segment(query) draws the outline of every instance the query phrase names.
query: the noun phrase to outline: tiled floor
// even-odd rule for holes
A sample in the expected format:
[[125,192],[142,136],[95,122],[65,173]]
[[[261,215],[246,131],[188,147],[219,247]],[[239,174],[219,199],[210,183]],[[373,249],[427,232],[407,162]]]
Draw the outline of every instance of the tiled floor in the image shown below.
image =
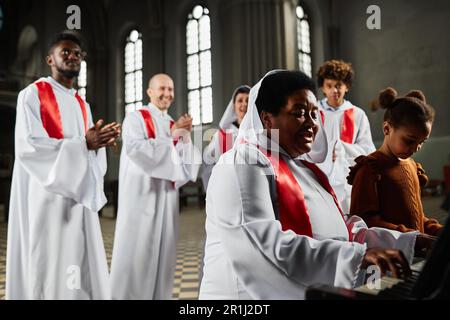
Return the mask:
[[[200,268],[205,237],[204,230],[204,224],[205,214],[204,209],[192,208],[183,209],[180,216],[180,235],[177,247],[177,262],[173,292],[173,298],[182,300],[187,299],[197,299],[198,295]],[[108,263],[110,266],[111,260],[115,222],[115,219],[111,218],[111,210],[106,208],[101,219],[101,226]],[[4,299],[4,293],[5,283],[7,223],[0,222],[0,299]],[[0,217],[3,217],[2,207],[0,205]]]
[[[177,262],[173,294],[173,299],[197,299],[198,295],[199,280],[200,268],[205,236],[204,231],[204,224],[205,214],[204,210],[195,208],[189,208],[182,211],[180,218],[180,235],[177,250]],[[107,209],[104,213],[101,223],[108,263],[110,263],[112,249],[115,220],[110,217],[111,213]],[[0,299],[4,299],[5,273],[6,237],[7,226],[4,222],[0,222]],[[443,224],[449,214],[439,208],[444,198],[439,197],[428,197],[423,199],[424,208],[428,216],[437,218]],[[0,207],[0,217],[4,216]]]

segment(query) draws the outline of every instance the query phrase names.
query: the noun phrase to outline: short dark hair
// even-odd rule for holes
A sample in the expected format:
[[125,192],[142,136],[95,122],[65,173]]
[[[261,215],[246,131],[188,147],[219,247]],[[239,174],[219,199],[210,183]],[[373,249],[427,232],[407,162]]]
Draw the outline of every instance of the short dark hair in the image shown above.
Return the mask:
[[304,73],[300,71],[294,71],[284,70],[269,75],[264,78],[261,84],[256,101],[255,102],[258,112],[266,111],[276,116],[287,103],[288,97],[298,90],[306,89],[315,93],[316,89],[314,81]]
[[251,89],[249,86],[245,85],[240,85],[235,91],[233,95],[233,104],[236,100],[236,98],[238,94],[243,93],[249,94]]
[[80,37],[74,32],[69,30],[65,30],[57,35],[55,37],[50,44],[49,53],[49,54],[53,51],[54,47],[58,45],[60,42],[65,41],[69,41],[73,42],[79,46],[80,48],[82,47],[82,43]]

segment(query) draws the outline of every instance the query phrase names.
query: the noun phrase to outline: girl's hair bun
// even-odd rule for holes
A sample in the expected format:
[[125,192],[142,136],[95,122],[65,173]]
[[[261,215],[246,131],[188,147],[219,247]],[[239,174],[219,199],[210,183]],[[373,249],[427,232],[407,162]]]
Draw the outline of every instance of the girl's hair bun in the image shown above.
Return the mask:
[[397,97],[397,92],[394,88],[390,87],[387,87],[387,88],[381,91],[380,91],[378,99],[379,105],[384,109],[386,109],[392,106],[393,103]]
[[422,91],[418,90],[412,90],[405,96],[408,97],[413,97],[418,99],[425,103],[426,103],[426,99],[425,96]]

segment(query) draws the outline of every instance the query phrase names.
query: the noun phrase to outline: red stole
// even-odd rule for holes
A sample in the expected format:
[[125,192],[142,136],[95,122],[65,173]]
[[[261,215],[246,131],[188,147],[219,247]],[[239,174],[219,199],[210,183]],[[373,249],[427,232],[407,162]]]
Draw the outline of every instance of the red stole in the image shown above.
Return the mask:
[[223,129],[219,129],[219,142],[221,154],[222,154],[230,150],[233,145],[233,134],[228,132],[228,133]]
[[[44,128],[48,134],[50,138],[60,139],[64,139],[63,130],[61,116],[58,104],[55,97],[53,89],[50,83],[44,81],[40,81],[35,83],[37,89],[40,102],[40,110],[42,123]],[[75,97],[78,101],[82,112],[84,122],[85,132],[88,130],[88,126],[87,113],[85,103],[79,95],[75,92]]]
[[[280,222],[284,231],[289,229],[300,235],[304,235],[312,237],[312,228],[303,192],[288,165],[281,155],[277,158],[272,157],[271,153],[259,148],[269,159],[275,171],[278,200]],[[335,204],[339,211],[345,223],[345,219],[336,196],[326,176],[315,164],[305,161],[301,161],[306,167],[312,171],[323,188],[333,197]],[[348,229],[349,239],[352,242],[352,233]]]
[[354,121],[354,108],[344,110],[343,121],[341,125],[341,140],[344,142],[351,144],[353,143],[354,131],[355,124]]
[[156,135],[155,127],[153,122],[152,117],[149,111],[145,109],[140,109],[139,111],[141,114],[144,120],[145,125],[148,137],[148,139],[155,139]]
[[86,108],[84,100],[79,96],[78,92],[75,92],[75,96],[78,101],[80,105],[83,116],[83,118],[85,126],[85,132],[87,132],[88,131],[87,116]]
[[[155,139],[156,137],[156,132],[154,124],[152,118],[151,114],[148,110],[144,109],[140,109],[139,111],[141,114],[144,120],[145,125],[148,137],[148,139]],[[174,121],[172,119],[170,122],[170,129],[174,125]],[[177,139],[174,139],[173,142],[175,146],[177,145],[178,141]],[[175,188],[175,183],[176,182],[172,181],[172,187]]]
[[[154,124],[152,118],[151,114],[148,110],[144,109],[140,109],[139,111],[143,117],[146,128],[147,134],[149,139],[155,139],[156,137],[156,132]],[[170,128],[172,128],[175,122],[172,120],[170,120]],[[177,145],[178,141],[178,139],[174,139],[173,142],[175,146]]]
[[[353,140],[355,128],[354,115],[354,108],[351,108],[344,111],[343,117],[341,125],[340,139],[344,142],[351,144],[353,144]],[[322,109],[321,111],[320,109],[321,120],[322,118],[322,124],[325,125],[325,114]]]
[[320,110],[321,119],[322,123],[322,125],[325,125],[325,115],[323,111],[324,110]]
[[[176,146],[179,140],[178,138],[174,138],[173,141],[174,145]],[[175,122],[176,121],[170,120],[170,129],[172,128],[175,123]]]

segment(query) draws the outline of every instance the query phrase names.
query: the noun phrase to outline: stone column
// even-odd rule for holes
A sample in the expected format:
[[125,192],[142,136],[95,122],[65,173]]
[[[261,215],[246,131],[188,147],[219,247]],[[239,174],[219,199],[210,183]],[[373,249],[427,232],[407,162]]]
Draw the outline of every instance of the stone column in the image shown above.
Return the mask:
[[234,0],[223,2],[220,8],[223,57],[223,85],[224,93],[231,93],[236,86],[242,83],[253,85],[268,71],[272,69],[292,67],[288,60],[292,60],[292,54],[289,50],[286,39],[286,33],[291,31],[290,19],[286,20],[286,14],[292,2],[288,0]]

